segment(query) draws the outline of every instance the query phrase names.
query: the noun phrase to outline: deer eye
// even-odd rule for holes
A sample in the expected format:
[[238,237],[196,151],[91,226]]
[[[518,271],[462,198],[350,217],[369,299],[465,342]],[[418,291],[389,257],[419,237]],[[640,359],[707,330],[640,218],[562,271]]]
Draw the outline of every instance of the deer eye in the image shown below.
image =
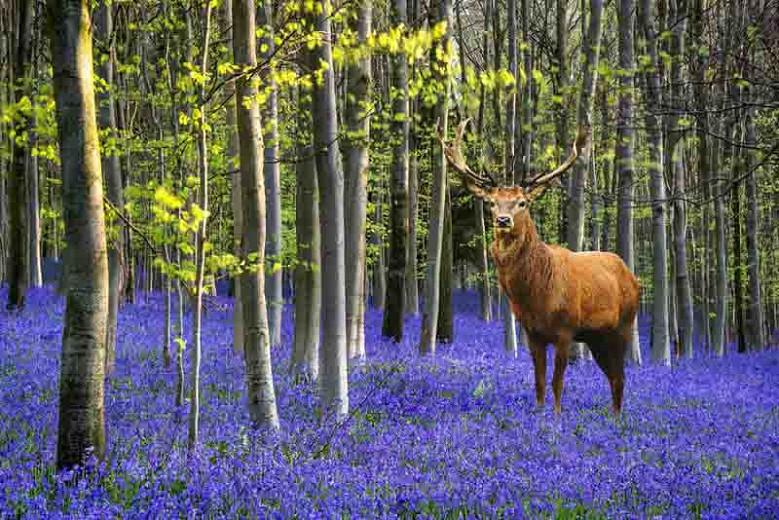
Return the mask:
[[527,206],[527,202],[524,200],[519,200],[517,204],[519,208],[524,208]]

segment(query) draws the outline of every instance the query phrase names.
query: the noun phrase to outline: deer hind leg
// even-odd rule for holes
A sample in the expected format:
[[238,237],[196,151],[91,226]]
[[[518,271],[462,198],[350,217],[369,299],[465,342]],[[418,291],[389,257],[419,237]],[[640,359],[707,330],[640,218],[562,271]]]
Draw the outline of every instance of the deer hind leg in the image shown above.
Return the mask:
[[627,340],[621,333],[607,338],[600,342],[590,344],[590,348],[597,363],[608,379],[612,395],[612,401],[613,411],[617,416],[621,413],[624,385],[624,362]]
[[534,366],[536,398],[536,403],[539,408],[544,406],[545,398],[546,357],[546,344],[533,338],[528,338],[530,350]]
[[553,377],[552,382],[554,397],[554,409],[556,414],[561,414],[561,401],[563,389],[564,375],[568,362],[570,342],[560,342],[555,345],[555,360]]

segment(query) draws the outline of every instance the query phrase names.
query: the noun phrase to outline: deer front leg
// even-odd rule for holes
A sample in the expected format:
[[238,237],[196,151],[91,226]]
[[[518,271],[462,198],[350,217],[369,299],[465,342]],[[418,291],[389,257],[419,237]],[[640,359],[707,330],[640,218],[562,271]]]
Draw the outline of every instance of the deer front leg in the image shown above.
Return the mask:
[[559,415],[561,412],[561,400],[563,388],[564,376],[568,361],[570,342],[562,341],[555,344],[555,360],[553,377],[552,382],[554,397],[554,407],[555,413]]
[[546,363],[546,344],[532,338],[528,338],[530,350],[534,366],[536,397],[536,403],[539,408],[544,407],[545,397],[545,385]]

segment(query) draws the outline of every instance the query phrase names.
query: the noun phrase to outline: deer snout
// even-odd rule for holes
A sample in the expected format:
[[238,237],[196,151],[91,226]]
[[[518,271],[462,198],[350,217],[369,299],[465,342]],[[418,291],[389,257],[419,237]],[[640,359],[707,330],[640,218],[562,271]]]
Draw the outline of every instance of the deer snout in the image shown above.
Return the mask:
[[502,215],[496,217],[495,221],[497,228],[509,228],[513,227],[513,218],[508,215]]

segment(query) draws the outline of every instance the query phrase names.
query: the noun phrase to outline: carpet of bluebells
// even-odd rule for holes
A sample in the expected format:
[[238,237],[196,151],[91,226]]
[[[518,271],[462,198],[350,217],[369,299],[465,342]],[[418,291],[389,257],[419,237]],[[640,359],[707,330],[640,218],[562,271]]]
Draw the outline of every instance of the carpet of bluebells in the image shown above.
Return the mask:
[[[248,428],[242,362],[232,351],[230,301],[222,298],[208,311],[203,339],[201,448],[195,453],[186,452],[187,407],[174,406],[174,369],[161,368],[162,302],[158,294],[127,306],[121,311],[116,372],[107,380],[106,407],[108,459],[85,479],[54,473],[57,415],[57,385],[63,303],[50,289],[32,291],[25,312],[12,316],[0,310],[0,517],[270,517],[413,517],[436,518],[551,517],[774,518],[779,516],[779,350],[716,359],[703,355],[670,368],[650,365],[628,368],[624,418],[617,420],[609,413],[610,397],[606,381],[591,361],[569,367],[561,417],[535,409],[529,355],[522,350],[517,360],[504,355],[500,322],[485,324],[476,315],[476,296],[457,295],[456,342],[441,347],[435,358],[419,359],[415,350],[419,320],[409,319],[406,339],[398,346],[380,338],[381,315],[372,310],[368,317],[368,360],[350,371],[350,396],[353,412],[346,423],[337,423],[319,410],[316,388],[286,375],[293,327],[289,315],[284,319],[283,344],[272,352],[282,431],[273,437]],[[648,323],[641,322],[642,340],[645,346]]]

